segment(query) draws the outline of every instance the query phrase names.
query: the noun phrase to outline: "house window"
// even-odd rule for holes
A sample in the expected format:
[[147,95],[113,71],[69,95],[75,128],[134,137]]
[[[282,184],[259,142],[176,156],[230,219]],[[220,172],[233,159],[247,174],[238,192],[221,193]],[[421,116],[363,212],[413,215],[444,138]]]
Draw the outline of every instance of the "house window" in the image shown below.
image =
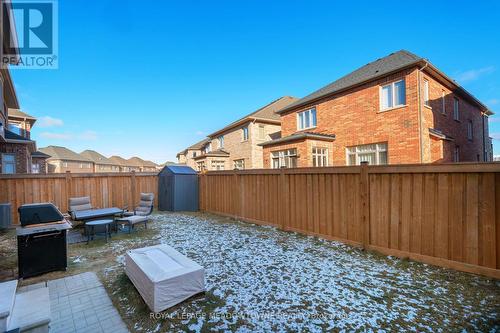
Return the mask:
[[242,128],[242,141],[247,141],[249,137],[249,130],[248,126],[246,126]]
[[68,163],[66,162],[62,162],[62,166],[66,168],[67,166],[68,168]]
[[459,120],[459,102],[458,98],[454,98],[454,102],[453,113],[454,120]]
[[39,174],[40,172],[40,164],[36,163],[32,163],[31,172],[31,173],[35,174]]
[[441,100],[442,108],[441,110],[442,114],[446,114],[446,102],[445,98],[446,94],[444,90],[442,92]]
[[398,81],[385,85],[381,87],[381,96],[380,100],[381,106],[381,110],[391,109],[396,107],[405,105],[406,102],[405,79]]
[[16,172],[16,167],[15,154],[2,154],[2,173],[7,174],[15,174]]
[[328,166],[328,149],[324,148],[321,148],[313,147],[312,150],[313,167],[324,167]]
[[259,125],[259,130],[258,135],[260,140],[264,140],[265,138],[265,129],[264,125]]
[[224,147],[224,136],[220,136],[218,137],[219,149],[225,148]]
[[238,160],[234,160],[234,169],[241,170],[245,169],[245,163],[244,159],[240,159]]
[[428,80],[424,80],[424,93],[423,91],[424,97],[424,103],[426,106],[430,106],[429,95],[429,82]]
[[347,158],[347,165],[359,165],[363,162],[367,162],[371,165],[379,165],[388,163],[387,150],[387,143],[379,143],[375,144],[362,145],[351,147],[346,148]]
[[453,161],[455,162],[459,162],[460,160],[460,150],[459,146],[455,146],[454,150]]
[[205,162],[203,161],[199,162],[197,162],[197,167],[198,171],[205,171]]
[[272,164],[272,168],[276,169],[279,168],[293,168],[297,167],[297,150],[295,149],[289,149],[287,150],[277,151],[271,153]]
[[221,160],[212,160],[211,165],[213,170],[224,170],[225,168],[225,161]]
[[468,140],[473,140],[473,124],[472,120],[469,120],[467,126],[467,136]]
[[193,158],[197,156],[197,152],[192,152],[192,156]]
[[23,132],[22,125],[19,123],[9,123],[9,125],[8,126],[10,131],[18,135],[23,136]]
[[297,128],[298,130],[302,130],[316,127],[317,123],[316,114],[316,110],[317,109],[313,108],[312,109],[297,113]]
[[212,146],[211,141],[205,148],[205,153],[208,153],[212,151]]

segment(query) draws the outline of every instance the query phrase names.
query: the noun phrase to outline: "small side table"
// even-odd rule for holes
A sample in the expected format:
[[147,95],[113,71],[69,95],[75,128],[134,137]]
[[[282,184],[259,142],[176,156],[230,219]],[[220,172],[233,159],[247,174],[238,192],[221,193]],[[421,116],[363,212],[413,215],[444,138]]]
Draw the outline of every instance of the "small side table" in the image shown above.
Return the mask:
[[111,237],[111,226],[114,222],[114,220],[108,219],[104,220],[98,220],[90,221],[85,223],[85,231],[87,234],[87,243],[88,245],[92,236],[92,240],[95,233],[95,227],[98,226],[103,226],[105,229],[105,237],[106,243],[108,240],[108,235],[110,239]]

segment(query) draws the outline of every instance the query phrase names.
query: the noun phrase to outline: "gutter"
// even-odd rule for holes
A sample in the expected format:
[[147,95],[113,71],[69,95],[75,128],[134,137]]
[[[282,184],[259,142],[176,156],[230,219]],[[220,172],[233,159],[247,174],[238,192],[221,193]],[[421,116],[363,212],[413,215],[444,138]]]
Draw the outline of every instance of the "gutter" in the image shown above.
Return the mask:
[[419,126],[419,130],[420,152],[420,163],[423,163],[424,157],[424,152],[423,131],[423,114],[422,110],[421,91],[421,72],[428,66],[428,62],[426,61],[425,60],[425,65],[421,68],[419,68],[417,72],[418,80],[418,87],[417,92],[418,106]]

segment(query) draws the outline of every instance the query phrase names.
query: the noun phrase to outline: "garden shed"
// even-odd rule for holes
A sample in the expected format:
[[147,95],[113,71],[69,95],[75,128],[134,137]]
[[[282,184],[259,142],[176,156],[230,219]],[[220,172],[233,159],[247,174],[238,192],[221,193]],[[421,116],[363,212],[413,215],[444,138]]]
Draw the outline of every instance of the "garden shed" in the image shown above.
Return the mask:
[[161,211],[198,211],[198,202],[199,198],[198,193],[198,177],[197,172],[190,167],[186,166],[172,165],[167,165],[159,172],[158,189],[158,209]]

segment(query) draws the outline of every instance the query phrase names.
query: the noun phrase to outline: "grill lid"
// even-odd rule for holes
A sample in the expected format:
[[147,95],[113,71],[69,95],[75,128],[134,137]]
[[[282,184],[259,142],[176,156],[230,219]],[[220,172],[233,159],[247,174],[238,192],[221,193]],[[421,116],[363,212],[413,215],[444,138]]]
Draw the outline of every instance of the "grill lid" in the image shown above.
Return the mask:
[[42,203],[38,204],[27,204],[23,205],[18,208],[21,226],[36,224],[40,224],[54,222],[62,221],[64,218],[60,211],[51,203]]

